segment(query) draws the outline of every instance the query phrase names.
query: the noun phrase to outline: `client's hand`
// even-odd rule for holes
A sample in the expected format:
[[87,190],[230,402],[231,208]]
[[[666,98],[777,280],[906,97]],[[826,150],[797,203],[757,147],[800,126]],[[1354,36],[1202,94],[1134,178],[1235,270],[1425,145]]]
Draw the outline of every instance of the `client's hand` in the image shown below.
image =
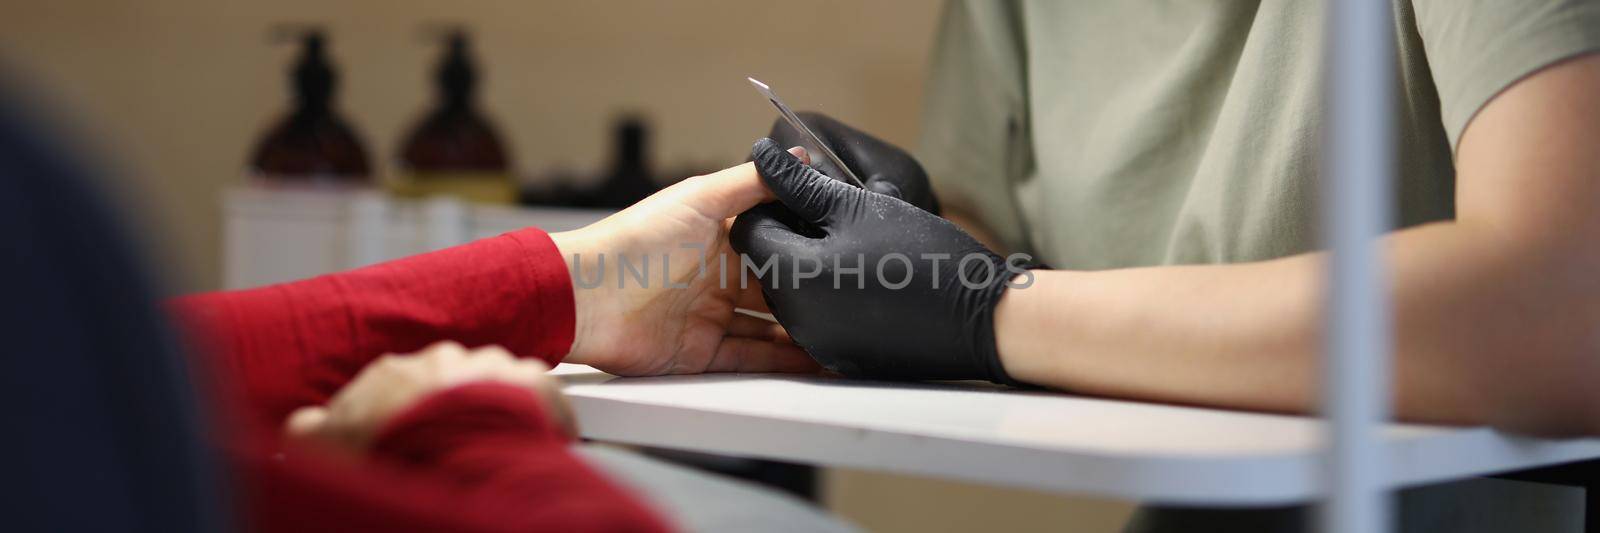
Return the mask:
[[788,338],[780,326],[769,321],[735,312],[736,307],[765,311],[755,280],[745,280],[738,258],[728,245],[726,229],[734,216],[771,197],[750,163],[711,174],[690,178],[665,189],[616,214],[580,230],[552,235],[572,275],[577,309],[576,338],[566,361],[589,365],[617,375],[648,375],[714,372],[795,372],[816,370],[816,364]]
[[365,450],[377,431],[394,416],[432,393],[470,382],[490,380],[523,387],[540,396],[551,417],[570,435],[576,435],[572,414],[556,379],[547,375],[548,366],[538,359],[516,359],[507,351],[497,346],[487,346],[469,350],[451,340],[434,344],[412,355],[387,355],[366,366],[324,406],[303,407],[291,414],[286,423],[287,433],[292,437],[323,442],[351,450]]

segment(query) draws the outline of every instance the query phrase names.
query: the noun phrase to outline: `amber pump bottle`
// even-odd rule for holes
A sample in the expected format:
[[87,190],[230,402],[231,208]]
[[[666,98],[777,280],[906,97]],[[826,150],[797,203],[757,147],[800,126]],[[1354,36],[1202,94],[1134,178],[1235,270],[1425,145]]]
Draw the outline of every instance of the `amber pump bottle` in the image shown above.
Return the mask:
[[439,195],[451,195],[478,202],[508,204],[516,202],[517,190],[509,171],[508,159],[497,131],[479,110],[475,102],[478,73],[471,56],[468,38],[464,30],[457,29],[442,33],[446,49],[435,73],[437,99],[434,107],[417,124],[401,146],[399,161],[400,172],[391,183],[393,191],[401,196],[420,197]]
[[250,160],[250,171],[256,181],[266,184],[344,187],[370,185],[372,178],[366,152],[353,129],[341,118],[332,106],[337,83],[337,74],[327,58],[325,37],[320,30],[299,30],[302,52],[291,72],[290,86],[294,97],[293,109],[272,128],[257,146]]

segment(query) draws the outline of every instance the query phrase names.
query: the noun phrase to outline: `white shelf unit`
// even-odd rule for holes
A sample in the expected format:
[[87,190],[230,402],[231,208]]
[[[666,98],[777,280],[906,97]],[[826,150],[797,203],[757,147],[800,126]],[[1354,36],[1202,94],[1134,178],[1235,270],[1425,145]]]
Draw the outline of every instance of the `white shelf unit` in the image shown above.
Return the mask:
[[224,192],[224,286],[229,289],[252,287],[305,278],[447,247],[530,226],[554,232],[576,229],[610,215],[611,210],[477,205],[446,197],[423,200],[398,199],[375,190],[328,190],[282,189],[255,186],[232,189]]

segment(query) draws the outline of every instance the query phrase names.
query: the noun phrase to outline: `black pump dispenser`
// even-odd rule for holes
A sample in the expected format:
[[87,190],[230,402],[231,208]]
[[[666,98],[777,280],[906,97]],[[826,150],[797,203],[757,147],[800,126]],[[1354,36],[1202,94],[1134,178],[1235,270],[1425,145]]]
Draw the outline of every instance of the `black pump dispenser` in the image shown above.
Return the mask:
[[467,37],[463,31],[457,30],[449,33],[446,37],[446,54],[436,71],[435,77],[443,106],[449,108],[465,108],[470,105],[472,94],[476,87],[477,78],[476,70],[469,53]]
[[598,205],[602,207],[624,208],[661,189],[655,182],[648,157],[648,145],[649,133],[648,124],[642,116],[630,114],[621,117],[614,125],[612,163],[607,176],[596,193]]
[[[296,63],[291,69],[290,84],[295,108],[268,132],[255,151],[251,160],[252,171],[265,181],[325,184],[370,184],[370,169],[366,153],[354,131],[333,109],[332,102],[337,83],[337,75],[327,57],[325,36],[319,29],[308,28],[291,31],[299,36],[303,48]],[[276,35],[289,33],[281,31]]]
[[329,104],[337,78],[326,56],[325,37],[318,31],[307,31],[302,38],[302,51],[296,66],[292,69],[291,88],[294,94],[298,112],[323,112],[329,109]]

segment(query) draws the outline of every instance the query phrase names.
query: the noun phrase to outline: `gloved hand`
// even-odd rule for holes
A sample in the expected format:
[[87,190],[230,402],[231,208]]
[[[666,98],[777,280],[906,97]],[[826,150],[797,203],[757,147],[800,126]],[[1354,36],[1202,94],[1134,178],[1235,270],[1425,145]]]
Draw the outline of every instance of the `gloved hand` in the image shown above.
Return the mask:
[[[942,214],[926,173],[916,160],[899,148],[822,114],[813,112],[796,113],[807,126],[857,174],[867,189],[903,200],[936,215]],[[801,146],[812,149],[805,138],[780,117],[774,123],[769,136],[782,147]],[[836,176],[843,174],[819,153],[811,153],[812,167],[827,175]]]
[[763,204],[739,216],[729,232],[732,245],[752,264],[769,307],[794,340],[825,368],[850,376],[901,379],[981,379],[1012,384],[998,357],[994,333],[993,312],[1008,284],[1019,287],[1032,284],[1032,276],[1022,264],[1001,258],[951,223],[899,199],[849,186],[810,168],[768,138],[756,142],[752,155],[757,171],[782,204]]

